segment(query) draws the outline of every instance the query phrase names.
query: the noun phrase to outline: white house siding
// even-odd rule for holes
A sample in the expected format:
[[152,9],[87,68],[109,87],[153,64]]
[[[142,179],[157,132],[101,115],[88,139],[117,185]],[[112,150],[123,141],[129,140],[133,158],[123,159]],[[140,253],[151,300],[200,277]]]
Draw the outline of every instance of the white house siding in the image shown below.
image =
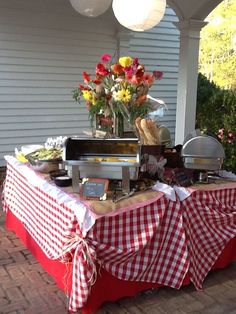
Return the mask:
[[[106,14],[96,18],[86,18],[74,11],[68,0],[0,0],[0,166],[4,165],[4,155],[13,153],[15,147],[31,143],[43,143],[49,137],[63,135],[69,136],[80,133],[89,127],[88,117],[86,108],[72,101],[72,89],[81,79],[81,74],[85,70],[94,74],[94,67],[101,55],[106,52],[113,55],[118,46],[117,35],[119,27],[110,9]],[[121,42],[121,52],[124,47],[133,55],[137,56],[147,65],[147,69],[159,68],[164,71],[165,75],[163,80],[153,87],[151,95],[165,99],[169,109],[168,114],[164,119],[166,125],[174,132],[175,117],[177,64],[178,54],[178,39],[177,32],[171,22],[176,19],[172,11],[167,10],[167,14],[159,26],[149,32],[141,33],[134,33],[126,45]]]
[[130,52],[132,55],[137,57],[145,63],[147,70],[160,70],[164,73],[162,80],[156,82],[152,87],[149,94],[153,97],[159,98],[164,100],[167,106],[168,110],[166,110],[163,118],[158,118],[158,125],[165,125],[170,131],[173,142],[174,142],[176,111],[177,85],[178,72],[179,54],[179,31],[173,26],[173,22],[178,20],[172,9],[168,8],[167,7],[164,19],[153,29],[146,32],[136,32],[132,38],[130,44]]

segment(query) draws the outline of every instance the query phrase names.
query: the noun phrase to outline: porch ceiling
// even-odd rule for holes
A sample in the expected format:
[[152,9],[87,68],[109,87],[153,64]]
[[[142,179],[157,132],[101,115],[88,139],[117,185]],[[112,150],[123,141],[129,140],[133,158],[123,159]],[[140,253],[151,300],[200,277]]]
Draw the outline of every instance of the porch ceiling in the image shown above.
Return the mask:
[[222,0],[167,0],[167,4],[174,10],[180,21],[183,20],[193,19],[200,20],[204,20],[209,14],[218,4],[222,2]]

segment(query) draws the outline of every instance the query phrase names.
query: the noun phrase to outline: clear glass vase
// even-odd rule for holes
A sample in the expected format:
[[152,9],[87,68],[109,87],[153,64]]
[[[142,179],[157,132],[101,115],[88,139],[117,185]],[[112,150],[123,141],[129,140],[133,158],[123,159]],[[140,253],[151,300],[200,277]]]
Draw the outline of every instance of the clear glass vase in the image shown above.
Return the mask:
[[123,136],[123,120],[122,116],[116,116],[114,112],[112,115],[112,116],[105,117],[104,114],[100,114],[96,115],[95,124],[95,129],[101,131],[106,132],[106,136],[110,137],[114,137],[114,138]]

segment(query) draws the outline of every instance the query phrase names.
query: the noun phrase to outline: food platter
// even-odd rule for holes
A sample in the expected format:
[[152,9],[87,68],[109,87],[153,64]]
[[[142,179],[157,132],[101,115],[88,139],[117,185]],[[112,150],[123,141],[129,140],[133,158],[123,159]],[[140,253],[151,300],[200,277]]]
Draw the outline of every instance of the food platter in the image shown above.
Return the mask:
[[48,173],[52,171],[55,171],[59,169],[59,166],[62,161],[62,160],[61,156],[62,152],[60,149],[50,148],[52,149],[41,148],[25,156],[26,158],[29,162],[32,168],[36,171],[43,173]]

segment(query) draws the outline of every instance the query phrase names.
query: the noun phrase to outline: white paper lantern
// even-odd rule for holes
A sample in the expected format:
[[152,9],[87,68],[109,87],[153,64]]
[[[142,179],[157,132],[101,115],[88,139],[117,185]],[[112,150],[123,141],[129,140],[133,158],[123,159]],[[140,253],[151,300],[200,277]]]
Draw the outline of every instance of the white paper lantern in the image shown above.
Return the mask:
[[115,17],[116,17],[120,24],[124,26],[129,29],[136,31],[144,31],[152,28],[158,24],[163,17],[165,12],[166,4],[166,0],[114,0],[112,5]]
[[111,4],[112,0],[70,0],[70,2],[73,8],[78,12],[83,15],[90,17],[94,17],[98,16],[102,14],[108,9]]

